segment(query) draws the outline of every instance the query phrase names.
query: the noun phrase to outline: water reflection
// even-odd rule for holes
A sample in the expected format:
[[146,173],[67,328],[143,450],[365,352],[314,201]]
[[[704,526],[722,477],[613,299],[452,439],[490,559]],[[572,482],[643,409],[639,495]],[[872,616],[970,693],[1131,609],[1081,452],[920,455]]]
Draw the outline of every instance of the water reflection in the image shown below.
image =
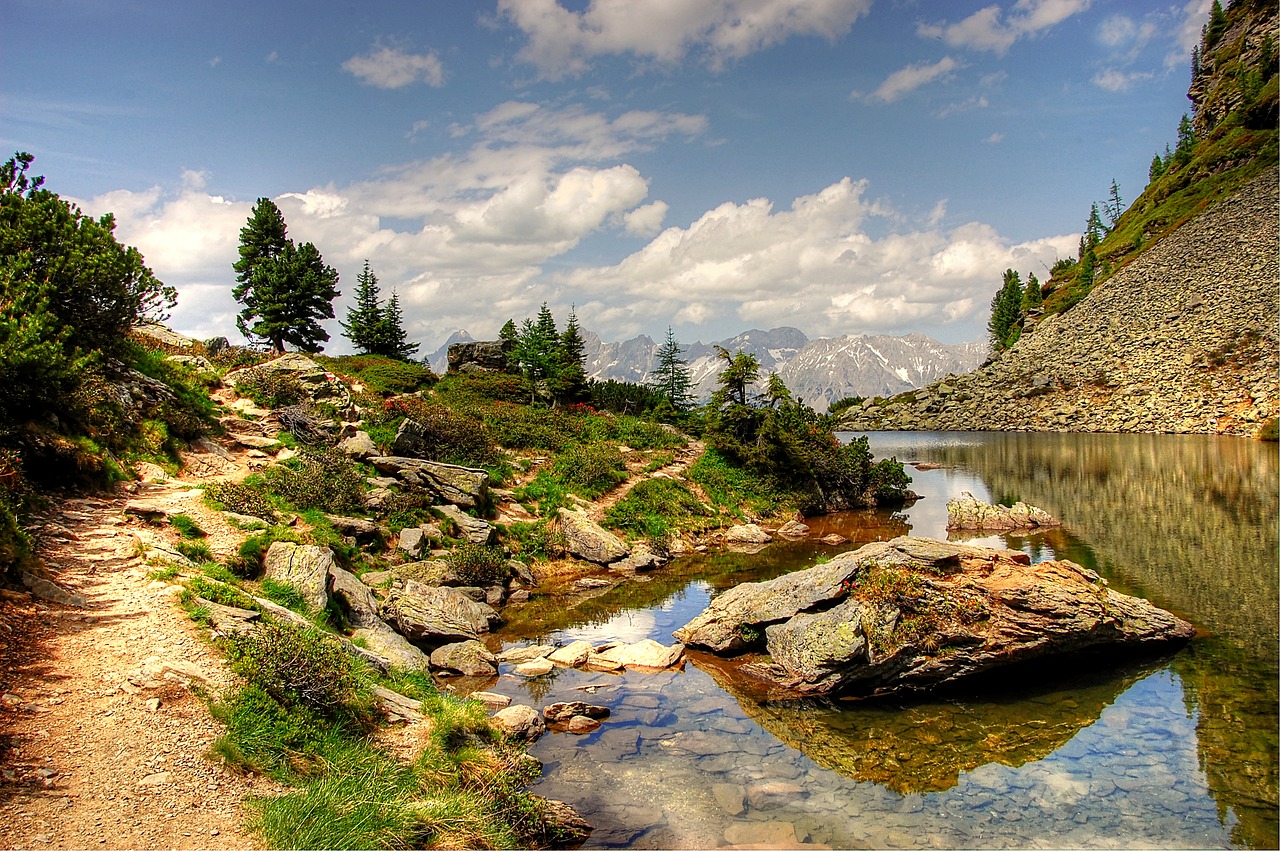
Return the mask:
[[[533,750],[549,766],[538,790],[576,805],[598,826],[589,847],[715,847],[769,835],[790,846],[806,840],[834,847],[1277,847],[1277,457],[1275,448],[1240,440],[1102,435],[872,435],[872,451],[922,463],[912,487],[926,497],[902,512],[849,514],[814,520],[814,533],[838,532],[853,540],[844,548],[782,543],[753,556],[730,553],[681,560],[649,577],[592,596],[539,599],[517,611],[497,638],[503,641],[642,638],[664,641],[725,588],[808,566],[822,555],[904,533],[945,537],[945,500],[965,489],[984,499],[1023,499],[1063,518],[1066,528],[1029,536],[999,536],[985,542],[1022,550],[1036,559],[1063,557],[1094,567],[1122,591],[1146,596],[1210,632],[1170,660],[1097,670],[1069,681],[904,705],[775,702],[730,675],[732,664],[695,654],[685,671],[654,675],[558,672],[556,677],[526,682],[506,670],[493,688],[526,703],[581,699],[585,689],[615,712],[603,728],[589,736],[547,735]],[[763,797],[760,788],[797,791]]]

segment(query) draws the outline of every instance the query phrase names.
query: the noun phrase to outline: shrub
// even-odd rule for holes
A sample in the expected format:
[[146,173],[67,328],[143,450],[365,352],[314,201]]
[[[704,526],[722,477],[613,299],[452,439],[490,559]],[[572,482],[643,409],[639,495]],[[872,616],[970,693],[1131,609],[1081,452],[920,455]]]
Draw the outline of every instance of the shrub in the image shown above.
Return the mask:
[[556,530],[547,519],[535,523],[523,522],[512,523],[507,529],[507,543],[513,553],[513,557],[527,563],[540,560],[546,560],[563,556],[566,542],[564,534]]
[[405,361],[374,355],[350,355],[333,358],[320,356],[315,359],[333,371],[348,376],[365,385],[369,392],[382,396],[409,394],[429,389],[437,382],[437,377],[425,364],[409,361]]
[[620,451],[611,444],[572,444],[558,455],[553,467],[553,474],[561,481],[569,485],[571,489],[583,496],[593,498],[608,491],[626,479],[625,459]]
[[419,427],[420,453],[428,460],[474,467],[487,466],[501,462],[501,456],[488,428],[480,420],[440,404],[413,398],[391,400],[386,407],[388,411],[412,419]]
[[214,482],[205,487],[205,500],[218,509],[265,519],[273,519],[276,513],[262,490],[247,482]]
[[300,509],[321,507],[328,511],[338,513],[363,510],[364,500],[365,478],[350,457],[336,449],[316,449],[305,447],[298,457],[298,468],[272,467],[264,475],[266,487]]
[[1275,442],[1280,440],[1280,419],[1273,417],[1264,422],[1258,433],[1258,439],[1265,441]]
[[446,558],[452,572],[464,585],[486,587],[502,583],[509,577],[509,568],[503,553],[499,548],[469,543],[464,543],[449,552]]
[[689,489],[677,481],[667,478],[656,478],[641,481],[607,511],[604,520],[606,526],[625,530],[632,535],[654,539],[663,539],[677,529],[690,524],[692,518],[709,516],[711,512]]
[[264,532],[250,536],[241,543],[236,557],[232,559],[228,566],[232,573],[243,578],[252,578],[257,575],[264,565],[266,553],[274,542],[282,540],[294,543],[301,543],[299,536],[295,533],[282,527],[272,527]]
[[307,395],[297,375],[283,370],[263,369],[250,369],[238,377],[235,386],[236,392],[251,399],[254,403],[263,408],[280,408],[300,404],[307,399]]

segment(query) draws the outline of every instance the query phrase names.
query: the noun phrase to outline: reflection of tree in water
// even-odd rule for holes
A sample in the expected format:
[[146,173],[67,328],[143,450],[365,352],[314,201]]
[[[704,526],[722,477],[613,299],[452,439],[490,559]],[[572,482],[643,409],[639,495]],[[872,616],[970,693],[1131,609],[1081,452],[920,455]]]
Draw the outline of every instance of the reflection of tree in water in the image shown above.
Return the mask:
[[1013,492],[1064,520],[1070,533],[1046,539],[1059,556],[1090,566],[1109,578],[1116,589],[1146,597],[1214,634],[1196,641],[1173,662],[1196,716],[1200,763],[1225,825],[1234,814],[1233,840],[1249,847],[1276,848],[1280,774],[1277,743],[1280,603],[1278,456],[1275,446],[1242,439],[1191,436],[995,434],[978,436],[966,446],[920,446],[919,457],[965,467],[980,474],[991,492]]
[[689,659],[738,700],[745,713],[769,732],[822,767],[860,781],[876,783],[901,794],[939,792],[956,786],[960,774],[994,762],[1013,768],[1045,758],[1098,719],[1106,707],[1138,681],[1164,666],[1164,662],[1135,663],[1124,669],[1078,675],[1070,682],[1028,690],[1023,684],[1015,696],[990,692],[974,698],[951,702],[833,704],[829,702],[801,700],[769,701],[762,687],[734,671],[740,662],[692,652]]

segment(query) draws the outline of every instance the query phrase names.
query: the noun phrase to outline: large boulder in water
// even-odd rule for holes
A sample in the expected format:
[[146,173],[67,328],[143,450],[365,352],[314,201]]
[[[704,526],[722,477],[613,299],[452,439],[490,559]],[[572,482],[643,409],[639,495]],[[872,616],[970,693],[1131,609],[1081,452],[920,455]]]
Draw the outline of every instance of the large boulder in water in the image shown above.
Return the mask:
[[820,566],[760,583],[745,583],[726,592],[674,635],[686,644],[724,654],[756,649],[768,653],[772,661],[747,663],[741,670],[805,694],[881,694],[929,689],[1015,663],[1106,648],[1136,649],[1186,641],[1194,634],[1193,626],[1139,598],[1112,591],[1097,573],[1066,560],[1032,564],[1024,553],[905,537],[866,545]]
[[948,518],[947,529],[1000,532],[1020,530],[1024,531],[1061,526],[1061,522],[1043,510],[1020,501],[1009,507],[982,502],[966,491],[961,497],[947,502]]
[[403,635],[411,640],[438,646],[444,644],[475,639],[489,631],[490,626],[499,620],[496,611],[486,604],[475,601],[453,588],[426,585],[413,580],[408,580],[390,590],[381,612],[384,619]]

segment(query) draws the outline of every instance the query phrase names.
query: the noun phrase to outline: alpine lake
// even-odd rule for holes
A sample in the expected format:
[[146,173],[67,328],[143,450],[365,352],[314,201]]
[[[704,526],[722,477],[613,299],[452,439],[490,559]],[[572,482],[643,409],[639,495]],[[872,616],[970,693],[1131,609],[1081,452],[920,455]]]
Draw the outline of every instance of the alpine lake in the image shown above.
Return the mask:
[[1280,459],[1275,445],[1237,438],[1196,436],[919,432],[869,434],[873,454],[906,462],[920,500],[904,509],[849,512],[808,520],[814,538],[835,531],[850,540],[840,547],[778,541],[756,553],[723,552],[687,557],[592,596],[542,597],[506,611],[508,621],[492,638],[493,649],[537,643],[654,639],[665,644],[717,594],[739,583],[772,578],[868,542],[907,534],[946,539],[946,501],[966,491],[987,502],[1026,501],[1063,520],[1063,528],[1040,534],[965,538],[973,543],[1024,551],[1034,560],[1066,558],[1098,571],[1116,591],[1142,596],[1194,623],[1199,634],[1185,647],[1156,658],[1094,659],[1083,665],[1053,662],[938,698],[868,701],[778,699],[734,671],[735,661],[690,651],[682,670],[615,675],[563,668],[527,681],[503,665],[498,679],[473,684],[538,708],[557,701],[585,700],[612,710],[601,727],[588,735],[549,732],[529,749],[545,766],[533,792],[571,804],[595,827],[586,848],[713,848],[725,846],[872,848],[1277,848],[1278,635]]

